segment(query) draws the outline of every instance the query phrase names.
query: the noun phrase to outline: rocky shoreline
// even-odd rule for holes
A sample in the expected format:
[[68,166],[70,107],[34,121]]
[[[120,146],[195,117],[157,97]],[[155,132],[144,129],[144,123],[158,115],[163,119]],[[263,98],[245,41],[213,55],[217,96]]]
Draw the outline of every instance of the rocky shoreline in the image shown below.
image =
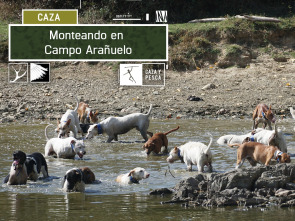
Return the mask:
[[238,206],[243,206],[250,207],[254,206],[259,207],[265,207],[275,205],[282,207],[288,207],[295,206],[295,165],[291,164],[280,164],[273,166],[261,166],[236,170],[230,171],[223,173],[201,173],[195,176],[180,181],[171,192],[166,189],[152,191],[149,195],[167,194],[172,193],[172,199],[161,203],[168,204],[180,203],[186,207],[194,207],[198,206],[207,207]]

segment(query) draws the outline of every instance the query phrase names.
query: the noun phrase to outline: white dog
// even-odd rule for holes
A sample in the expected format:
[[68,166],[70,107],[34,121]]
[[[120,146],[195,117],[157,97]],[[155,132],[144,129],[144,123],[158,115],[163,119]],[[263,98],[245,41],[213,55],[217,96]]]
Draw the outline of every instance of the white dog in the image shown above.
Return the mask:
[[[291,108],[290,106],[290,112],[292,116],[293,119],[295,119],[295,111],[292,106]],[[295,127],[293,129],[295,132]]]
[[146,172],[144,168],[136,167],[128,173],[120,175],[116,178],[116,182],[120,183],[121,184],[131,184],[135,183],[138,184],[140,180],[148,178],[150,175],[150,174]]
[[67,110],[65,114],[61,117],[61,120],[57,122],[58,126],[56,130],[57,133],[58,131],[58,138],[60,138],[68,136],[68,134],[71,130],[73,133],[75,138],[77,138],[77,132],[81,132],[83,137],[83,133],[79,123],[79,120],[77,112],[78,106],[79,105],[77,97],[75,97],[77,104],[75,109],[73,110]]
[[45,128],[45,135],[47,142],[45,146],[45,156],[47,157],[52,155],[58,157],[56,158],[74,159],[74,158],[76,154],[81,158],[86,154],[85,147],[83,140],[78,140],[72,137],[64,138],[66,139],[57,138],[53,138],[49,139],[47,135],[47,129],[49,125]]
[[212,154],[210,149],[212,142],[212,137],[210,137],[210,142],[208,146],[202,143],[198,142],[189,142],[179,147],[174,147],[176,148],[172,149],[167,160],[168,163],[173,163],[174,161],[179,159],[187,165],[187,167],[188,171],[192,171],[192,165],[197,165],[199,173],[204,171],[204,168],[205,164],[208,168],[211,173],[212,171]]
[[269,146],[271,145],[276,146],[283,152],[287,153],[287,147],[282,130],[278,129],[276,125],[274,130],[267,130],[260,128],[257,129],[245,135],[227,135],[220,137],[217,141],[218,144],[223,145],[233,144],[237,143],[238,144],[242,144],[243,142],[247,142],[249,141],[261,143]]
[[135,128],[140,131],[141,134],[145,141],[149,140],[148,139],[147,134],[151,135],[152,137],[152,133],[148,132],[147,130],[149,126],[149,117],[152,109],[152,105],[150,105],[150,108],[147,114],[139,113],[135,113],[127,115],[123,117],[110,117],[104,120],[98,124],[92,125],[89,127],[88,132],[86,136],[86,139],[90,139],[94,137],[95,135],[102,134],[104,133],[108,135],[108,139],[107,142],[111,142],[113,140],[118,141],[118,135],[126,133],[132,129]]

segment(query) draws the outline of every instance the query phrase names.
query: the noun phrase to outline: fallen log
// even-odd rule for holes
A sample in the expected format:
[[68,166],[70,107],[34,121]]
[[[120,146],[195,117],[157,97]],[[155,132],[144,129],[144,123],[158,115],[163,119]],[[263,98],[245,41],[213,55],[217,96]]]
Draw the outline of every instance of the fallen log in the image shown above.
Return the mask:
[[[271,22],[282,22],[279,19],[271,17],[253,16],[246,15],[242,16],[240,15],[236,15],[235,18],[245,19],[251,21]],[[202,23],[215,22],[219,22],[229,19],[227,18],[205,18],[203,19],[197,19],[189,21],[188,23]]]

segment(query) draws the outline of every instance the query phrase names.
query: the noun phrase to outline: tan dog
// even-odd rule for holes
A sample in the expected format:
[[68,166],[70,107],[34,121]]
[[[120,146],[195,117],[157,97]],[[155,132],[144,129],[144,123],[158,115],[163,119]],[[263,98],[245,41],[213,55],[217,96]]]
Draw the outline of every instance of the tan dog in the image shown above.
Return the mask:
[[271,159],[275,159],[276,160],[280,163],[289,163],[291,162],[290,157],[291,156],[286,153],[284,153],[280,151],[277,147],[273,146],[268,146],[260,143],[254,142],[245,142],[247,143],[239,144],[229,144],[229,146],[240,146],[237,150],[237,160],[236,169],[240,168],[243,164],[246,159],[247,159],[252,166],[256,166],[257,162],[262,164],[269,165]]
[[268,125],[270,130],[272,130],[271,123],[275,123],[276,120],[273,113],[272,114],[271,105],[270,105],[268,109],[268,106],[264,104],[258,104],[255,109],[253,113],[253,129],[255,129],[257,128],[259,123],[264,123],[264,128]]
[[165,133],[157,133],[155,134],[150,138],[148,140],[143,146],[143,147],[148,155],[153,151],[154,153],[159,154],[161,151],[161,147],[164,146],[165,148],[164,152],[168,152],[168,140],[166,135],[179,129],[179,125],[178,127],[169,131]]
[[83,123],[97,123],[98,121],[97,114],[98,116],[98,112],[97,110],[94,114],[93,112],[89,106],[89,105],[83,102],[80,102],[78,108],[77,112],[79,117],[80,122]]

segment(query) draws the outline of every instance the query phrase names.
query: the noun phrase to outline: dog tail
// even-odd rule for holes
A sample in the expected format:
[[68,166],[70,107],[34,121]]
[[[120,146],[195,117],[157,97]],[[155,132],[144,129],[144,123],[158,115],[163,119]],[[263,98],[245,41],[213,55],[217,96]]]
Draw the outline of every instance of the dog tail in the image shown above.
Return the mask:
[[151,103],[148,113],[145,115],[149,116],[151,113],[153,105]]
[[240,144],[237,143],[233,144],[226,144],[230,147],[232,147],[236,146],[240,147],[242,145]]
[[54,124],[50,124],[46,126],[45,131],[45,135],[47,142],[49,139],[49,138],[47,134],[47,128],[52,125]]
[[213,141],[213,138],[211,134],[210,135],[210,140],[206,150],[205,149],[205,154],[208,154],[208,150],[209,151]]
[[178,125],[178,127],[171,130],[163,134],[168,135],[170,133],[175,131],[179,129],[180,127]]
[[76,108],[75,107],[74,111],[77,112],[79,104],[79,101],[77,97],[75,95],[76,103],[77,101]]

